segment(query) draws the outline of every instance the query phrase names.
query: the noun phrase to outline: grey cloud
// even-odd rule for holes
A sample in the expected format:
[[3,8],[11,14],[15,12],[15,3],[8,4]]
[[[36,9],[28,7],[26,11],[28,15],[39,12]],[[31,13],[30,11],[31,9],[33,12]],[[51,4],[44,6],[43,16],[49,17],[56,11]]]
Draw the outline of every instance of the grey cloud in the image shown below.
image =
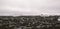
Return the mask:
[[56,14],[60,15],[60,0],[0,0],[0,7],[1,5],[0,9],[0,13],[2,16],[2,14],[6,15],[4,14],[9,15],[35,15],[46,14],[50,15],[51,13],[52,15]]

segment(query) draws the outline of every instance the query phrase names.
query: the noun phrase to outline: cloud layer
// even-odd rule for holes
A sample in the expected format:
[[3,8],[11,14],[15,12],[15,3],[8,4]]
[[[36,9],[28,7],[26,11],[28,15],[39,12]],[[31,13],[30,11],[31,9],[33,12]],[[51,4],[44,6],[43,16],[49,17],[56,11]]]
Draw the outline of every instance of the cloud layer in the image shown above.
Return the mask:
[[0,15],[38,15],[42,14],[55,15],[60,15],[60,0],[0,0],[0,7],[1,5],[0,10]]

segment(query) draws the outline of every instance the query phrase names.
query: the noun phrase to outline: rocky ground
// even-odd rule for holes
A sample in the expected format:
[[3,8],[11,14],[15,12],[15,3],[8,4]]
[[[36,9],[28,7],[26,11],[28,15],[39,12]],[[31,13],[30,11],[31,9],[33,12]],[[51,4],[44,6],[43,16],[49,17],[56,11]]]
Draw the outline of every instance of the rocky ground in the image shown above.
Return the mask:
[[59,16],[50,16],[46,17],[36,16],[20,16],[16,17],[8,16],[0,16],[0,29],[60,29],[60,21],[58,21]]

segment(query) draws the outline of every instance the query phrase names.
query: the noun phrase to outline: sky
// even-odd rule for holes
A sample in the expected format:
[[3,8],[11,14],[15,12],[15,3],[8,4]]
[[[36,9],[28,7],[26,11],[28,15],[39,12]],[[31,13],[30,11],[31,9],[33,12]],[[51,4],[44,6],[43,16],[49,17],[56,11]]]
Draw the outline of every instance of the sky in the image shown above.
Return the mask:
[[15,16],[18,15],[16,16],[21,15],[41,15],[42,14],[47,15],[45,14],[50,15],[60,15],[60,0],[0,0],[0,16],[5,16],[3,15],[10,16],[11,15]]

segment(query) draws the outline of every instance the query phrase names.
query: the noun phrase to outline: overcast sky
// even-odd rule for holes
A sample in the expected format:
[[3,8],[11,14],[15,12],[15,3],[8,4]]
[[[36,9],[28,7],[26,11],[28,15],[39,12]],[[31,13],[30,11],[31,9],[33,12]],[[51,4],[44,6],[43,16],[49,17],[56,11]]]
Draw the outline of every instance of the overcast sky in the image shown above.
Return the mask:
[[42,14],[55,15],[60,15],[60,0],[0,0],[0,15],[38,15]]

